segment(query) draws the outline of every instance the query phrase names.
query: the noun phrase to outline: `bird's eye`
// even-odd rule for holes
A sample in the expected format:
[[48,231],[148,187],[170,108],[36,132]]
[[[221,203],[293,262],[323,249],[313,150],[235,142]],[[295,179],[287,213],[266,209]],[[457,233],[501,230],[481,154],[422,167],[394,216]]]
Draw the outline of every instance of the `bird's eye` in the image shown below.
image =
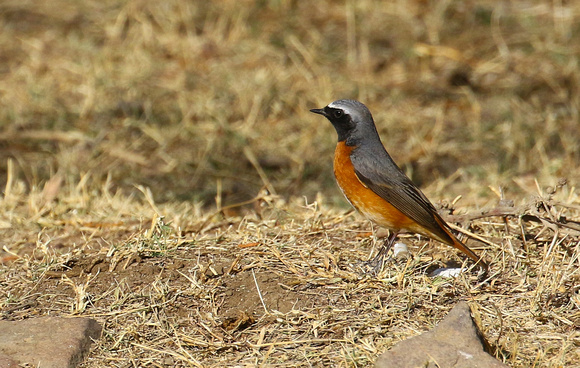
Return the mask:
[[341,110],[335,110],[334,113],[333,112],[335,118],[341,118],[343,115],[343,111]]

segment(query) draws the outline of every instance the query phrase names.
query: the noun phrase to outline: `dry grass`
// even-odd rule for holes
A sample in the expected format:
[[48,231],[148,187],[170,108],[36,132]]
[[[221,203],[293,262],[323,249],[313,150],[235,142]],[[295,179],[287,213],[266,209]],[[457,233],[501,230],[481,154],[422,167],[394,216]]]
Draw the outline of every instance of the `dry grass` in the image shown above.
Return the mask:
[[[468,299],[499,358],[516,367],[580,367],[580,266],[580,236],[572,221],[580,219],[580,201],[575,191],[580,159],[579,99],[580,6],[573,2],[494,3],[486,2],[345,2],[242,1],[200,2],[168,1],[53,1],[45,3],[7,0],[0,7],[0,177],[5,184],[0,203],[0,306],[3,318],[16,319],[45,314],[93,316],[105,325],[105,335],[84,367],[235,366],[369,366],[379,354],[397,342],[434,326],[459,299]],[[333,182],[330,165],[335,136],[330,125],[307,111],[341,97],[358,98],[370,107],[389,151],[431,198],[452,202],[459,215],[495,206],[502,194],[517,204],[516,216],[476,218],[459,224],[487,242],[469,242],[492,261],[491,279],[483,286],[467,275],[454,280],[432,279],[425,274],[448,259],[458,259],[452,250],[414,237],[404,239],[412,246],[413,258],[394,262],[376,277],[362,277],[355,262],[366,258],[373,247],[369,224],[348,212]],[[568,178],[568,185],[557,186],[560,176]]]

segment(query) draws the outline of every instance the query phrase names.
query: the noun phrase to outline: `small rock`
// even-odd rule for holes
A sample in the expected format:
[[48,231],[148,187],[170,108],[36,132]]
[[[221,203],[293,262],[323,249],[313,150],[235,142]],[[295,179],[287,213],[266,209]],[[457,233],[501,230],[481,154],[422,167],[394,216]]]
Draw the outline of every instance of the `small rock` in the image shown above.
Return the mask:
[[394,244],[393,253],[394,258],[399,259],[405,258],[409,257],[409,252],[407,247],[405,243],[399,242],[398,242]]
[[450,278],[454,278],[460,275],[460,274],[464,272],[464,268],[439,268],[432,272],[429,276],[432,277]]
[[[93,340],[100,338],[102,328],[95,320],[88,318],[75,318],[43,317],[17,321],[0,321],[0,358],[7,357],[20,364],[27,364],[39,368],[73,368],[77,366],[88,352]],[[10,365],[1,365],[5,363],[0,359],[0,367],[10,367]]]
[[379,357],[376,363],[375,368],[411,368],[422,367],[429,368],[442,367],[465,368],[507,368],[509,367],[496,359],[485,351],[485,344],[481,333],[471,318],[470,309],[466,302],[461,301],[451,310],[444,320],[432,330],[399,343]]

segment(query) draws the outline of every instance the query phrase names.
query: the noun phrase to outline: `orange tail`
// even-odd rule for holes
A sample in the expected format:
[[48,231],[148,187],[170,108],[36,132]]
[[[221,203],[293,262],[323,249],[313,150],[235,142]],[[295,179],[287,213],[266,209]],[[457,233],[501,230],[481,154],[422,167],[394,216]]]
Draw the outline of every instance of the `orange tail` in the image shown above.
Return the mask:
[[457,239],[454,235],[450,233],[450,235],[453,239],[453,243],[448,245],[450,245],[466,254],[470,259],[474,261],[476,265],[480,266],[487,270],[488,266],[478,255],[469,248]]
[[437,221],[441,227],[449,236],[452,242],[443,242],[461,251],[465,254],[472,260],[473,260],[475,264],[487,270],[488,266],[486,262],[482,260],[479,256],[464,244],[460,241],[457,238],[448,228],[445,223],[444,220],[436,218]]

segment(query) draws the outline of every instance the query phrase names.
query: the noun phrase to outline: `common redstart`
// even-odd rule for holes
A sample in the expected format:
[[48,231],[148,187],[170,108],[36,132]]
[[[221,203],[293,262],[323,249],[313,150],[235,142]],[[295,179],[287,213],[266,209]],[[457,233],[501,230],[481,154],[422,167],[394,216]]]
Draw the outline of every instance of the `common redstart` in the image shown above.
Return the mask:
[[367,218],[390,231],[390,235],[377,255],[370,263],[376,268],[382,267],[384,257],[388,252],[400,232],[418,233],[459,249],[477,264],[486,269],[486,263],[453,235],[448,225],[440,216],[433,205],[421,191],[395,163],[382,144],[371,113],[365,105],[355,100],[337,100],[321,109],[312,109],[311,112],[325,116],[333,125],[338,135],[338,143],[335,150],[334,161],[334,175],[342,192],[353,207]]

